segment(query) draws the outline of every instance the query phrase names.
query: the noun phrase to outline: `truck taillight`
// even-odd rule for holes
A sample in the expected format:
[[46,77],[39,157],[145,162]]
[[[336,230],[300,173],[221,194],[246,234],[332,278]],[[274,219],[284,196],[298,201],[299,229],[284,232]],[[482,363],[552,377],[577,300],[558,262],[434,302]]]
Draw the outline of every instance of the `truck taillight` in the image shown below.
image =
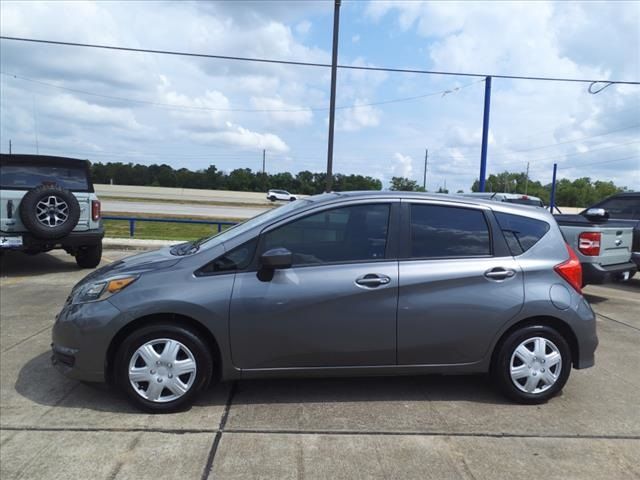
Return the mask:
[[569,259],[564,262],[557,265],[553,268],[556,272],[579,293],[582,294],[581,287],[582,289],[582,268],[579,260],[572,248],[567,243],[566,245],[569,255]]
[[589,256],[597,256],[600,254],[601,236],[601,232],[582,232],[579,236],[578,247],[579,251],[584,255]]
[[101,214],[101,205],[100,201],[96,200],[92,200],[91,207],[92,205],[92,221],[96,221],[100,220]]

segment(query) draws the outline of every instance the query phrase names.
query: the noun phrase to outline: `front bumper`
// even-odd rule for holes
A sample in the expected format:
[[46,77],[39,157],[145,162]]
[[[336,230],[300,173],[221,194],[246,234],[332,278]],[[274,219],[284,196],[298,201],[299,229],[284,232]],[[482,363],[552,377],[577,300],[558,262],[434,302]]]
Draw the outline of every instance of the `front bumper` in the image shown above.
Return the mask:
[[69,378],[86,381],[104,382],[106,378],[105,371],[108,348],[117,330],[118,321],[122,314],[117,308],[107,300],[78,304],[66,304],[56,319],[52,332],[52,363],[57,370]]
[[617,279],[621,279],[625,272],[628,272],[630,277],[637,271],[638,267],[634,262],[631,261],[620,264],[606,266],[602,266],[598,264],[590,263],[582,263],[583,277],[583,285],[609,283]]

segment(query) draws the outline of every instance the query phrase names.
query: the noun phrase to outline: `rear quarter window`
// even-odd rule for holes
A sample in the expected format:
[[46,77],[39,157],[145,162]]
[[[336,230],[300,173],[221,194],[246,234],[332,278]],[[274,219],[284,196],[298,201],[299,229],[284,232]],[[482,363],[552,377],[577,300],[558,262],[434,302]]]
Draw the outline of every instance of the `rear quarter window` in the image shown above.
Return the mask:
[[547,222],[523,216],[498,212],[494,212],[497,221],[504,235],[508,245],[513,255],[519,255],[525,252],[535,245],[549,230],[550,226]]

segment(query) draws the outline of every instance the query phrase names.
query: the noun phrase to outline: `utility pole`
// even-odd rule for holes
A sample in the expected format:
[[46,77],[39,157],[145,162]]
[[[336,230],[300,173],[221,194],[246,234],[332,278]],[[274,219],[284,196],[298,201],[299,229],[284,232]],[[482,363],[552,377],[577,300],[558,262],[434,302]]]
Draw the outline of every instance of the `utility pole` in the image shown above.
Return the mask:
[[13,153],[12,152],[12,142],[10,138],[9,143],[9,154]]
[[525,190],[524,194],[527,195],[528,187],[529,168],[529,162],[527,162],[527,167],[525,179]]
[[553,210],[555,206],[556,181],[557,165],[558,164],[554,163],[553,168],[552,184],[551,188],[550,203],[550,212],[553,213]]
[[262,172],[264,175],[265,171],[265,165],[266,149],[263,149],[262,162]]
[[338,42],[339,38],[339,20],[341,0],[335,0],[334,9],[333,36],[331,75],[330,107],[329,118],[328,148],[327,153],[327,165],[326,188],[326,192],[332,191],[333,171],[333,148],[334,138],[335,116],[336,79],[337,73]]
[[424,167],[423,184],[423,188],[426,192],[426,181],[428,162],[428,149],[425,149],[425,163]]
[[487,76],[485,80],[485,90],[484,105],[483,124],[482,141],[481,160],[479,184],[479,191],[484,193],[485,189],[486,165],[487,145],[489,126],[490,101],[491,93],[491,76]]

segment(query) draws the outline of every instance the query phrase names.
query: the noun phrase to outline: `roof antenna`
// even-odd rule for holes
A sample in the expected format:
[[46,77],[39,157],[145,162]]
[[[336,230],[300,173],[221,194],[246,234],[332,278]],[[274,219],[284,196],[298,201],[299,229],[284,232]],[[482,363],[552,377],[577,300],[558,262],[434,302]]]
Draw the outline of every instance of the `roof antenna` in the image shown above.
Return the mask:
[[35,137],[36,153],[38,156],[39,154],[39,150],[38,133],[37,112],[36,108],[35,97],[33,96],[32,95],[33,107],[34,130]]

